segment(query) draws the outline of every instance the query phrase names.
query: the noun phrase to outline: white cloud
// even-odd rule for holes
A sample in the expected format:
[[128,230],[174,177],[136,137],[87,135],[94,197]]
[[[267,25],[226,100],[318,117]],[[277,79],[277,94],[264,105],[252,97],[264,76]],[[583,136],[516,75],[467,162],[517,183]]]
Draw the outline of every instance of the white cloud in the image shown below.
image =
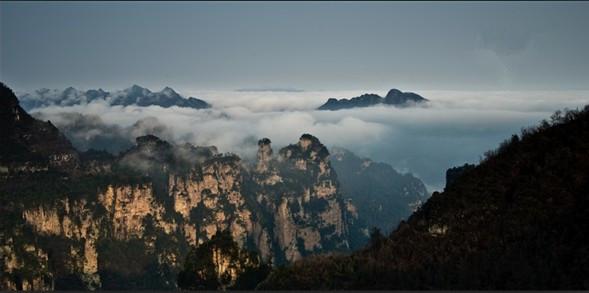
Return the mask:
[[[98,102],[83,106],[51,107],[39,110],[46,119],[55,120],[57,126],[68,122],[59,119],[59,112],[77,112],[88,115],[97,115],[105,124],[115,124],[121,127],[132,127],[138,120],[153,117],[143,122],[144,130],[128,131],[129,135],[143,134],[154,129],[161,123],[175,142],[190,142],[196,145],[215,145],[223,152],[234,152],[245,158],[255,157],[257,139],[267,137],[271,139],[275,150],[287,144],[296,142],[302,133],[312,133],[328,146],[341,146],[373,159],[387,162],[397,169],[416,173],[430,186],[438,188],[444,184],[444,173],[447,168],[467,162],[475,162],[487,150],[495,147],[504,139],[526,126],[534,125],[557,109],[580,107],[589,101],[589,92],[574,91],[552,92],[466,92],[444,91],[414,91],[431,100],[430,106],[401,109],[384,106],[334,111],[319,111],[313,110],[331,97],[353,97],[368,91],[349,92],[190,92],[190,96],[202,98],[212,103],[213,109],[198,110],[187,108],[135,107],[109,106],[105,103]],[[386,91],[376,91],[383,96]]]

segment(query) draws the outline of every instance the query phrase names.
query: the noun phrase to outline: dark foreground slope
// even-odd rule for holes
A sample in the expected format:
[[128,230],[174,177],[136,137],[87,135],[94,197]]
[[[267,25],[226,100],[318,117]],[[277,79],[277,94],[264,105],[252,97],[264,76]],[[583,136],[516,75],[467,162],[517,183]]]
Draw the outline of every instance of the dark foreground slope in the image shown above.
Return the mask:
[[79,162],[78,155],[71,144],[59,131],[51,122],[45,122],[37,120],[32,117],[24,110],[20,107],[19,102],[11,89],[0,83],[0,173],[4,173],[7,168],[16,168],[24,170],[44,170],[60,168],[63,169],[74,170]]
[[441,193],[436,193],[414,214],[388,237],[373,237],[372,242],[367,248],[350,256],[313,257],[289,267],[276,270],[260,287],[266,289],[343,289],[589,289],[589,204],[589,106],[584,111],[553,115],[551,123],[543,122],[538,128],[526,130],[502,144],[498,150],[488,153],[486,158],[476,167],[466,171]]

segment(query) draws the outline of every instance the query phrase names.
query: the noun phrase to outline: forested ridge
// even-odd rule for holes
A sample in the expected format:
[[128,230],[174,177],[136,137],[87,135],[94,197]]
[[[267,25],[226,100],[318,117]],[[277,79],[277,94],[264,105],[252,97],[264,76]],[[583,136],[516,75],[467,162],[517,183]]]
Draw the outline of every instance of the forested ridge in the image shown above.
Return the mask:
[[498,149],[488,152],[477,166],[466,170],[440,193],[435,192],[429,200],[405,222],[402,222],[387,238],[374,231],[370,245],[348,256],[314,256],[276,270],[258,287],[264,289],[589,289],[589,207],[588,203],[589,181],[589,105],[582,110],[557,111],[549,121],[543,121],[536,127],[523,129],[520,135],[514,135],[500,145]]

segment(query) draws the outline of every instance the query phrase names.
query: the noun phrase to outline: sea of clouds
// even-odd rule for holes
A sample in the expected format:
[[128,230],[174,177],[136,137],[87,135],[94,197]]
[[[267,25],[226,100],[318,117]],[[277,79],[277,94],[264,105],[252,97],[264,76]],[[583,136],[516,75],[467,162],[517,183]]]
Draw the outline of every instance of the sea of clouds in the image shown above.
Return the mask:
[[332,146],[344,147],[361,156],[388,163],[401,172],[410,172],[422,179],[431,190],[438,190],[444,187],[446,169],[453,166],[478,162],[485,151],[497,147],[501,141],[525,127],[534,125],[558,109],[582,107],[589,102],[589,91],[556,91],[552,92],[514,91],[507,92],[489,91],[474,92],[458,91],[415,91],[431,101],[425,107],[397,108],[389,106],[379,106],[336,111],[320,111],[314,110],[329,98],[348,98],[371,92],[386,96],[386,91],[356,90],[352,91],[195,91],[185,90],[182,95],[198,97],[212,104],[213,108],[205,109],[122,106],[110,106],[103,101],[68,107],[50,107],[34,110],[33,114],[40,119],[49,120],[64,131],[77,147],[83,150],[92,147],[117,152],[130,146],[137,135],[154,134],[177,143],[189,142],[198,145],[216,145],[221,152],[233,152],[245,159],[254,159],[257,148],[257,140],[263,137],[271,138],[274,150],[297,141],[301,134],[309,133],[319,138],[328,148]]

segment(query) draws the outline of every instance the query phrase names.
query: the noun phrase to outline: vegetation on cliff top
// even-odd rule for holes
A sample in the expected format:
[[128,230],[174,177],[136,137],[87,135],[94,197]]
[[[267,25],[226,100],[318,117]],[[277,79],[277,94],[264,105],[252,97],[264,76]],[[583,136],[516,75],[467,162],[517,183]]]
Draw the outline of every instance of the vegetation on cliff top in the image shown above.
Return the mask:
[[240,247],[233,239],[229,231],[219,231],[208,241],[192,248],[186,257],[183,269],[178,275],[178,284],[179,288],[187,290],[206,290],[229,289],[254,289],[257,284],[265,278],[270,271],[270,265],[261,262],[257,254],[246,250]]

